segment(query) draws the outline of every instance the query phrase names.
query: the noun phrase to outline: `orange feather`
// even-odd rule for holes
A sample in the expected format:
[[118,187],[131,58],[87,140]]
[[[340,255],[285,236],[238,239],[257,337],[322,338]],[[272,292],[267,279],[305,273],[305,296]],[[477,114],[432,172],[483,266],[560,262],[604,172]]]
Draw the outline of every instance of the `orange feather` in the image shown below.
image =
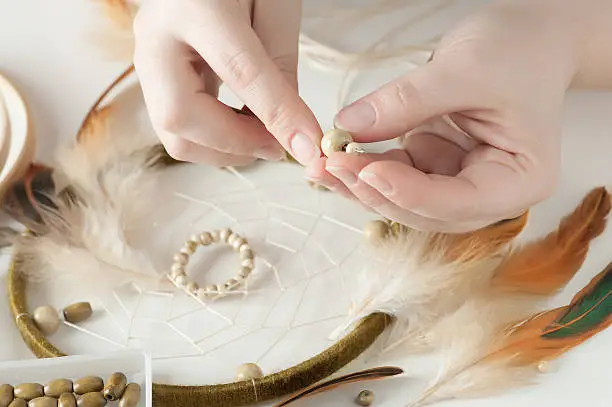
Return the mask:
[[565,286],[581,267],[586,257],[591,241],[600,235],[604,230],[611,207],[610,195],[604,187],[593,189],[575,210],[561,221],[557,230],[539,240],[520,248],[510,255],[494,276],[492,282],[494,289],[507,290],[538,295],[552,295]]

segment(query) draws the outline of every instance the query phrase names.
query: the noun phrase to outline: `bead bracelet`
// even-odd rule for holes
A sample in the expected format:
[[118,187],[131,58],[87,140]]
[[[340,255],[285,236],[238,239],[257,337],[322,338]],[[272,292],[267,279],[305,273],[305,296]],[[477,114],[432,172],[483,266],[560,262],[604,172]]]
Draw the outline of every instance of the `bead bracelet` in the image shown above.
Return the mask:
[[44,386],[38,383],[24,383],[14,386],[7,384],[0,385],[0,407],[104,407],[110,402],[118,401],[118,407],[137,407],[141,397],[141,387],[135,383],[128,383],[126,375],[117,371],[109,377],[105,386],[102,378],[95,376],[87,376],[74,381],[65,378],[52,380]]
[[[224,296],[228,292],[236,289],[247,279],[254,269],[254,254],[247,240],[230,229],[226,228],[217,231],[207,232],[192,236],[174,256],[174,261],[171,267],[170,278],[177,286],[182,288],[192,295],[203,301],[212,298]],[[200,246],[208,246],[214,243],[223,243],[232,247],[235,251],[239,253],[241,262],[238,274],[226,281],[224,285],[214,284],[207,285],[202,288],[196,283],[187,277],[186,268],[189,262],[190,258]]]

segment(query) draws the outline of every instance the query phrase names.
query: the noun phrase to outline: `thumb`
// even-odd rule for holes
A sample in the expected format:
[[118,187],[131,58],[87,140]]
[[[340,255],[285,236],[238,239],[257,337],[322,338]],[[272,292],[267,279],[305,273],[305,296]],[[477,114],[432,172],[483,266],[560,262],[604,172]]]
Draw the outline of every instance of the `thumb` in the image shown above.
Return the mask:
[[335,126],[353,133],[357,142],[374,142],[395,138],[411,130],[432,118],[457,111],[463,102],[459,97],[464,93],[455,91],[456,85],[456,79],[446,70],[433,62],[417,68],[410,73],[392,81],[341,110],[335,118]]

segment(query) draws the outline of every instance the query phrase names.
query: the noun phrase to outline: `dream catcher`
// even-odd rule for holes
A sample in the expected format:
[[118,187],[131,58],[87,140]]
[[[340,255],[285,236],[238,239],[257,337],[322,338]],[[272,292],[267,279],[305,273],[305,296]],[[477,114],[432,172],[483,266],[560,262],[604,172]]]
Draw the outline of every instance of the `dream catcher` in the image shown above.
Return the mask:
[[[5,209],[28,228],[14,239],[13,263],[9,274],[10,306],[22,338],[36,356],[46,359],[71,354],[103,353],[133,348],[146,350],[153,358],[153,404],[157,406],[237,406],[268,402],[282,407],[350,383],[395,377],[399,386],[411,385],[400,380],[411,372],[380,360],[402,360],[416,354],[440,353],[444,360],[435,382],[408,405],[418,406],[450,398],[486,396],[532,382],[548,363],[610,325],[612,273],[607,267],[566,306],[547,311],[546,302],[572,279],[585,260],[591,242],[605,230],[611,199],[605,188],[594,189],[546,236],[523,245],[516,242],[528,219],[528,213],[471,233],[454,235],[420,232],[365,212],[359,205],[302,181],[301,168],[289,159],[279,163],[258,162],[245,168],[218,168],[177,162],[168,156],[153,134],[131,68],[109,87],[87,115],[74,144],[61,148],[52,167],[35,165],[5,195]],[[351,142],[350,135],[333,131],[324,138],[324,149],[364,155],[363,147]],[[358,405],[374,405],[377,397],[366,388],[354,396]],[[132,11],[119,1],[123,19],[128,22]],[[119,376],[120,391],[129,383]],[[97,383],[97,393],[109,390]]]

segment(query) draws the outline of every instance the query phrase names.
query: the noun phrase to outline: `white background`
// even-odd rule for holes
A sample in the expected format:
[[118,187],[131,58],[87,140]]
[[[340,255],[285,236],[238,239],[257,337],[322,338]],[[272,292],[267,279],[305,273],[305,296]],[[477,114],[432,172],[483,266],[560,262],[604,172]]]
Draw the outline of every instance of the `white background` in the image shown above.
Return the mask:
[[[85,113],[104,87],[125,67],[125,63],[115,63],[104,60],[99,51],[87,41],[87,32],[99,19],[91,0],[0,0],[0,70],[11,78],[24,95],[31,111],[38,141],[37,160],[49,161],[56,145],[73,137]],[[563,163],[561,184],[553,197],[534,208],[527,232],[528,237],[544,233],[554,228],[559,219],[573,208],[591,187],[610,184],[612,165],[612,93],[583,92],[569,95],[563,122]],[[609,387],[612,382],[608,367],[612,365],[612,329],[597,336],[565,357],[559,371],[543,378],[541,385],[487,400],[449,402],[448,406],[569,406],[583,404],[595,407],[609,405]],[[300,82],[304,98],[314,111],[324,128],[329,127],[336,107],[337,75],[316,72],[303,65]],[[557,299],[559,303],[565,302],[612,259],[612,227],[594,243],[582,270]],[[20,340],[9,313],[7,301],[0,302],[0,360],[13,360],[33,357]],[[331,405],[350,405],[348,401],[358,388],[348,386],[345,391],[318,397],[312,401]],[[450,22],[481,2],[464,1],[454,12],[439,20],[436,29],[444,30]],[[402,406],[401,397],[392,398],[388,393],[393,382],[372,384],[370,388],[386,393],[384,406]],[[4,275],[8,259],[8,255],[2,255],[0,275]],[[391,78],[386,76],[368,78],[373,83],[381,83]],[[1,281],[0,291],[5,292],[5,282]]]

